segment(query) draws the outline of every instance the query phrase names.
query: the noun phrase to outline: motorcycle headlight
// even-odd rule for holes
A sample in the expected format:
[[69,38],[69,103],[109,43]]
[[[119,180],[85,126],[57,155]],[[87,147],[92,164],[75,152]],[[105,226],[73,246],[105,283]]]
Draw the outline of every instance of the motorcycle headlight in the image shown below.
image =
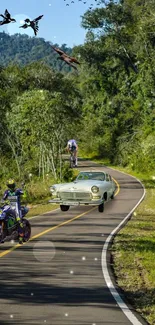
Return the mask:
[[99,192],[99,187],[95,186],[92,186],[91,190],[94,194],[95,193]]

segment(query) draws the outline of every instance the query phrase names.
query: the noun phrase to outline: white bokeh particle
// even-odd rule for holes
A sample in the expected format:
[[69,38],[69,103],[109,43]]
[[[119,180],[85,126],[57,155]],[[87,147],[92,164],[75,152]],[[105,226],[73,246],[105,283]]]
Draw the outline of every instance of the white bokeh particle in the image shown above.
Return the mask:
[[25,29],[21,28],[19,28],[19,25],[23,25],[25,23],[25,19],[29,18],[31,21],[31,17],[28,16],[24,14],[16,14],[18,15],[14,15],[13,18],[17,21],[12,24],[7,24],[6,28],[8,33],[11,35],[13,35],[17,33],[20,34],[26,34],[33,37],[34,33],[33,29],[29,28]]
[[34,244],[33,249],[33,254],[36,259],[40,262],[43,263],[51,261],[55,256],[56,252],[55,247],[53,242],[46,240],[48,241],[39,241]]
[[95,261],[99,260],[97,259],[99,258],[94,258]]
[[71,269],[70,274],[73,274],[75,272],[72,270]]
[[68,313],[65,313],[65,316],[68,317]]
[[48,5],[51,6],[51,3]]
[[86,260],[86,257],[84,256],[83,255],[82,260]]
[[11,318],[15,317],[11,314],[10,317]]
[[33,294],[35,293],[31,293],[31,296],[35,295]]

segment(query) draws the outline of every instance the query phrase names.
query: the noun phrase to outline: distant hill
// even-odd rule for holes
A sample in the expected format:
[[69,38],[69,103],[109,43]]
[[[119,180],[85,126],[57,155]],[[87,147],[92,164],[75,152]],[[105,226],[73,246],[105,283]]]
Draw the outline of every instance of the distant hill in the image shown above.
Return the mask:
[[[63,71],[70,71],[71,69],[69,66],[60,60],[57,60],[58,54],[51,48],[50,43],[46,41],[42,38],[30,37],[25,34],[20,34],[10,35],[4,32],[0,33],[0,66],[7,66],[10,64],[16,64],[22,66],[26,65],[35,61],[42,61],[51,66],[54,70]],[[67,48],[66,44],[61,45],[61,49],[71,55],[72,50],[71,48]],[[58,43],[53,46],[59,47]]]

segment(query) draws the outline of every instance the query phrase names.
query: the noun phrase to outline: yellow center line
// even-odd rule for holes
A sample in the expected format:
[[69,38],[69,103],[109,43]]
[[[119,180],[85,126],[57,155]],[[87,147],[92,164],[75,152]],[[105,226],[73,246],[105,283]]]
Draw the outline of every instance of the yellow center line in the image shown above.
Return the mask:
[[[37,234],[30,238],[29,242],[39,237],[40,237],[45,234],[56,229],[69,223],[75,220],[92,211],[97,208],[95,207],[94,207],[89,210],[81,214],[74,217],[73,218],[63,222],[44,231],[38,234]],[[0,253],[0,258],[8,254],[16,249],[16,248],[21,247],[21,246],[22,245],[18,244],[9,249],[4,251],[5,252]],[[25,245],[26,244],[25,242],[22,246]]]
[[116,183],[117,187],[117,191],[116,191],[114,196],[118,195],[118,194],[120,191],[120,186],[118,182],[112,177],[113,181]]
[[13,251],[17,248],[21,246],[20,244],[16,244],[16,245],[9,249],[4,251],[5,252],[0,253],[0,258],[8,254]]
[[56,229],[69,223],[81,217],[89,212],[93,211],[96,207],[91,208],[90,210],[83,213],[74,217],[73,218],[63,222],[57,225],[47,229],[47,230],[44,231],[40,233],[35,235],[32,237],[31,237],[29,241],[33,240],[47,233]]
[[[81,214],[76,216],[71,219],[65,221],[44,231],[35,235],[30,238],[29,242],[34,240],[35,239],[40,237],[45,234],[58,228],[70,223],[75,220],[79,218],[96,209],[96,206],[87,211]],[[16,245],[9,249],[4,251],[5,252],[0,253],[0,258],[4,256],[5,256],[13,251],[19,247],[21,247],[21,245],[20,244],[16,244]],[[117,186],[117,190],[115,194],[115,196],[119,193],[120,189],[119,183],[113,178],[113,179],[115,182]],[[22,246],[26,244],[25,242]]]

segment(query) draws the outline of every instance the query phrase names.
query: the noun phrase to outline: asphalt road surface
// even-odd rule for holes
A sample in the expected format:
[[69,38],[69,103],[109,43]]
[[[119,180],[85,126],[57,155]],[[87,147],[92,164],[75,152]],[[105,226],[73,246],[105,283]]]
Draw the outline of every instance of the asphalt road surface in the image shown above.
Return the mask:
[[122,308],[120,308],[119,300],[125,299],[123,295],[119,296],[114,299],[112,292],[113,288],[109,289],[105,273],[109,273],[111,281],[115,286],[115,282],[110,267],[110,256],[107,251],[107,259],[108,269],[106,269],[103,252],[103,248],[108,237],[111,233],[131,211],[139,201],[143,195],[144,191],[141,185],[137,180],[130,176],[87,161],[81,161],[79,170],[84,170],[89,167],[90,170],[106,170],[116,179],[120,187],[120,191],[114,199],[105,204],[105,209],[104,213],[99,213],[97,208],[85,206],[78,207],[72,207],[66,212],[62,212],[58,209],[45,215],[31,219],[32,231],[32,240],[20,247],[14,243],[6,243],[0,246],[0,325],[13,324],[19,325],[31,324],[42,325],[40,324],[60,325],[135,325],[146,324],[140,316],[131,309],[129,310],[126,305]]

